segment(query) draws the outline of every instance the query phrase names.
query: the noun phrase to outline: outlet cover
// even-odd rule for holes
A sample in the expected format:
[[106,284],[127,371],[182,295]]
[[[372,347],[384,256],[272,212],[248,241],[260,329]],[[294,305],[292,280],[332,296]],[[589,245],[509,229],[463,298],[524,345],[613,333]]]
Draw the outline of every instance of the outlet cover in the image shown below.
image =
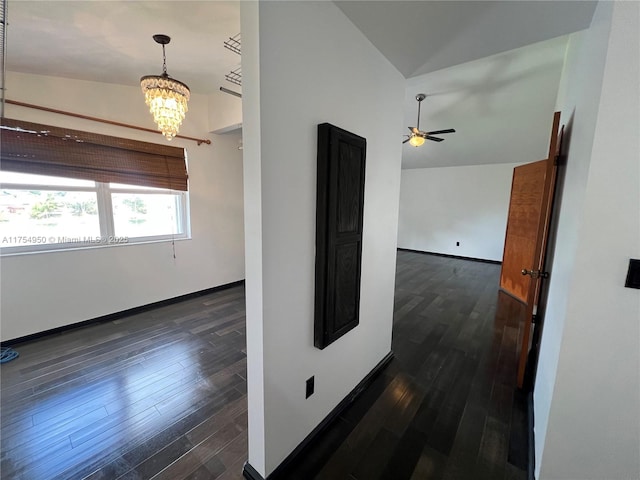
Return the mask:
[[304,398],[309,398],[314,392],[314,376],[313,376],[306,380],[306,397]]
[[629,288],[633,288],[640,289],[640,259],[629,259],[629,265],[625,285],[625,287]]

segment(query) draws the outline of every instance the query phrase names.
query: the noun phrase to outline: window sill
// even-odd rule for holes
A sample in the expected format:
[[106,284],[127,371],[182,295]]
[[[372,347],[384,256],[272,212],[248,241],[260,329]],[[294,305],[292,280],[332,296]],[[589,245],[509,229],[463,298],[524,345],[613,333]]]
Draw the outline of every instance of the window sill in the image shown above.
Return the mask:
[[161,243],[170,243],[174,241],[180,241],[191,240],[192,236],[183,235],[178,236],[146,237],[139,237],[132,239],[125,237],[116,237],[110,241],[103,242],[102,239],[93,239],[90,241],[75,241],[47,244],[32,245],[21,247],[0,247],[0,257],[7,257],[27,255],[55,253],[62,252],[92,250],[116,247],[120,247]]

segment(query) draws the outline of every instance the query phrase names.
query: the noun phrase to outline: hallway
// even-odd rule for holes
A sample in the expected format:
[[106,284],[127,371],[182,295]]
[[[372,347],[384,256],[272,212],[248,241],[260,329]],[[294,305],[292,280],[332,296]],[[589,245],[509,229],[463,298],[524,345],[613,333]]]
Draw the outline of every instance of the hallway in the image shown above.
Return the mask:
[[527,462],[526,399],[515,387],[519,332],[516,320],[521,313],[520,305],[505,294],[498,293],[499,265],[404,251],[398,251],[393,346],[395,358],[371,386],[340,418],[304,456],[288,478],[349,479],[365,480],[376,479],[471,479],[526,479]]

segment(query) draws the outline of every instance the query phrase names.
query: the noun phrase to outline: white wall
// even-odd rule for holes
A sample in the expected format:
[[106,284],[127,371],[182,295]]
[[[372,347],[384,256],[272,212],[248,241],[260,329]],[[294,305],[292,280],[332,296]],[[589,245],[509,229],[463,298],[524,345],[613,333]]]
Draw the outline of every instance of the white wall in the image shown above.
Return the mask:
[[541,479],[640,479],[640,381],[638,373],[640,358],[640,291],[623,288],[629,258],[640,258],[640,149],[638,134],[640,130],[639,73],[639,30],[640,5],[636,2],[601,2],[598,6],[590,29],[572,39],[560,97],[565,123],[572,119],[565,180],[555,252],[551,269],[550,291],[541,346],[539,369],[534,394],[537,477]]
[[[402,129],[404,79],[331,2],[242,2],[245,160],[247,303],[249,411],[262,408],[262,413],[249,416],[249,463],[266,477],[311,431],[343,399],[390,350],[394,288],[401,147],[398,137]],[[317,124],[328,122],[367,138],[367,150],[360,318],[359,326],[322,351],[313,347]],[[305,379],[315,375],[315,394],[305,401]]]
[[266,478],[265,399],[264,378],[265,374],[264,355],[264,338],[266,327],[264,323],[263,280],[262,161],[260,56],[260,20],[258,2],[241,2],[241,30],[243,34],[243,46],[242,67],[245,77],[243,93],[243,132],[247,134],[247,141],[243,143],[246,281],[245,279],[246,304],[248,427],[248,462]]
[[[244,279],[243,230],[242,166],[241,152],[237,149],[239,134],[207,135],[208,119],[207,96],[192,95],[189,111],[180,133],[185,135],[212,139],[212,145],[197,146],[195,142],[175,138],[171,144],[188,149],[188,158],[192,239],[176,242],[176,260],[169,242],[9,256],[1,257],[1,339],[8,340],[239,280]],[[138,88],[8,72],[7,97],[11,99],[142,126],[155,127]],[[162,136],[15,106],[6,105],[7,117],[158,143],[165,142]]]
[[467,166],[402,170],[398,235],[398,247],[422,251],[501,261],[503,252],[513,170],[517,163],[474,166]]

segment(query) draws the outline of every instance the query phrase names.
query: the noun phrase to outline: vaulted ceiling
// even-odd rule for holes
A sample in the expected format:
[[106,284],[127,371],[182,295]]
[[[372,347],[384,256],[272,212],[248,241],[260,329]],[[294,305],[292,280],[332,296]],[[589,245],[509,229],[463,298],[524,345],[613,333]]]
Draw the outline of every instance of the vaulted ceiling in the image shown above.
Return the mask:
[[[339,1],[335,3],[380,52],[408,79],[405,106],[405,125],[397,129],[400,142],[407,126],[415,126],[416,110],[415,93],[427,93],[420,125],[426,129],[455,128],[459,131],[440,144],[428,142],[417,150],[405,144],[403,151],[403,168],[525,161],[495,148],[499,139],[510,139],[512,144],[532,148],[530,156],[543,149],[547,140],[546,121],[549,99],[555,98],[566,42],[561,36],[589,27],[596,2],[586,1],[523,1]],[[152,39],[152,34],[165,33],[173,38],[167,49],[167,67],[170,75],[188,84],[194,93],[210,94],[223,86],[239,89],[225,81],[224,75],[240,65],[240,57],[224,48],[223,42],[240,31],[239,1],[27,1],[9,0],[6,69],[13,71],[137,86],[142,75],[160,74],[162,66],[162,50]],[[531,118],[523,122],[523,114]]]
[[571,33],[589,27],[596,2],[590,1],[521,1],[340,1],[334,2],[404,76],[409,78],[478,59]]

